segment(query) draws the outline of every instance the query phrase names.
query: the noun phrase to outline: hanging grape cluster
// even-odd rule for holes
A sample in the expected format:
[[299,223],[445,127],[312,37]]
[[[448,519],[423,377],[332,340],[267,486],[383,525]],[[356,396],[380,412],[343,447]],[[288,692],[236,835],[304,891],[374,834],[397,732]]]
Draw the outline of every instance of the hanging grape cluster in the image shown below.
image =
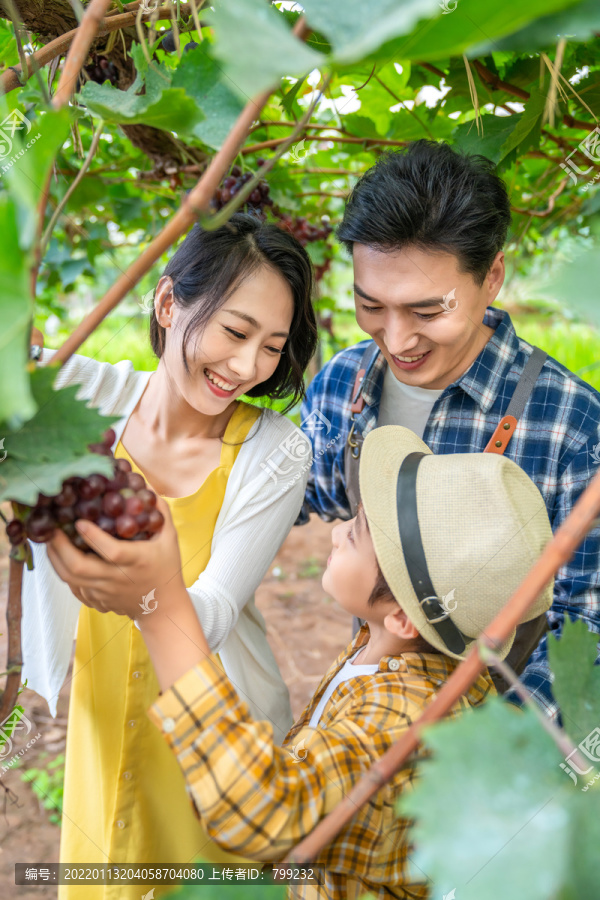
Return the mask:
[[[321,240],[327,240],[333,229],[326,217],[317,225],[309,222],[307,218],[303,216],[296,217],[284,212],[274,204],[272,199],[269,195],[269,186],[266,181],[260,180],[243,205],[246,210],[265,221],[267,217],[267,208],[270,208],[276,224],[294,236],[304,248],[310,242]],[[241,168],[236,164],[217,190],[211,202],[212,208],[218,211],[232,199],[253,176],[250,172],[242,174]],[[322,266],[315,266],[315,274],[318,279],[322,277],[329,267],[329,260],[325,260]],[[257,161],[257,167],[262,167],[266,161],[260,157]]]
[[[40,494],[34,507],[18,504],[13,504],[18,516],[8,523],[6,530],[12,547],[23,545],[26,539],[43,544],[51,539],[56,529],[62,530],[80,551],[93,552],[75,528],[75,521],[81,519],[92,521],[105,532],[117,538],[127,540],[146,540],[161,529],[164,522],[163,516],[156,506],[157,499],[141,475],[132,471],[131,463],[124,459],[113,460],[114,465],[112,479],[97,473],[84,478],[76,476],[65,479],[58,495],[50,496]],[[113,458],[111,448],[116,436],[112,428],[104,434],[102,443],[89,445],[90,451]]]
[[107,80],[115,87],[119,81],[118,71],[114,63],[106,57],[98,54],[93,54],[91,63],[83,67],[88,79],[97,83],[102,84]]

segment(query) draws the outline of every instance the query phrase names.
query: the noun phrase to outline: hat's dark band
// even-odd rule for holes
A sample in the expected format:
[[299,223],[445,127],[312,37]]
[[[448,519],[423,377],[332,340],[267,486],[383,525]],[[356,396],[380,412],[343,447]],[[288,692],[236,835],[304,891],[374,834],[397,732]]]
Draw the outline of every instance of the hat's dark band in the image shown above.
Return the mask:
[[397,482],[397,517],[402,548],[407,569],[411,583],[420,605],[429,623],[435,630],[448,650],[459,655],[466,649],[465,637],[452,620],[449,613],[441,604],[431,580],[428,569],[418,520],[416,486],[418,465],[426,454],[422,452],[414,452],[407,455],[400,467]]

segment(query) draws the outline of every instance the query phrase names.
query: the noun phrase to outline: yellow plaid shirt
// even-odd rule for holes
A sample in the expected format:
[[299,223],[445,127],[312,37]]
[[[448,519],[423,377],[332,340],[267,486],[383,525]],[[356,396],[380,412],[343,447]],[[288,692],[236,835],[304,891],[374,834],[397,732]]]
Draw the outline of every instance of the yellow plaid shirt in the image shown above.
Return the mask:
[[[207,832],[223,848],[247,858],[270,862],[278,862],[337,805],[374,762],[406,731],[457,666],[457,661],[440,654],[405,653],[397,657],[382,657],[376,674],[358,676],[337,686],[327,703],[317,729],[308,727],[311,715],[331,679],[355,651],[369,640],[369,628],[365,624],[327,672],[306,709],[289,732],[281,748],[275,743],[270,722],[255,721],[212,655],[181,677],[149,710],[150,719],[163,731],[183,770],[191,798]],[[316,900],[350,900],[370,891],[376,898],[427,898],[428,891],[423,874],[409,871],[409,820],[396,818],[394,803],[401,791],[410,790],[415,777],[415,764],[424,751],[417,751],[395,777],[366,804],[315,861],[321,873],[321,886],[298,885],[288,888],[288,896]],[[496,691],[487,670],[451,711],[452,716],[479,704]]]

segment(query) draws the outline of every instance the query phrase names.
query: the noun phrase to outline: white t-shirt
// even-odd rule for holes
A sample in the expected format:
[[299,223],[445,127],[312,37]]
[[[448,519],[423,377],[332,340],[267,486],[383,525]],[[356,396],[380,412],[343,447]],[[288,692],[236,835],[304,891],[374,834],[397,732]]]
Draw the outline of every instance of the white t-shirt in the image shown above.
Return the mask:
[[362,646],[353,656],[348,659],[344,665],[331,680],[313,713],[309,723],[309,727],[313,728],[317,727],[324,709],[329,699],[337,687],[344,682],[358,676],[375,674],[379,669],[379,664],[365,665],[356,665],[352,662],[364,648]]
[[425,428],[434,404],[445,389],[434,390],[405,384],[395,377],[388,365],[385,372],[377,425],[399,425],[409,428],[422,439]]

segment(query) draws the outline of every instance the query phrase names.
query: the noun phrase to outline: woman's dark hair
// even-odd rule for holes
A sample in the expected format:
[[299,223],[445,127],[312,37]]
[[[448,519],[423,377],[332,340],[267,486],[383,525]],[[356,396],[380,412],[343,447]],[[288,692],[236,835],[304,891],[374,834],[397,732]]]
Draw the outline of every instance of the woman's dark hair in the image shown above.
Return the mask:
[[457,256],[462,271],[470,273],[480,287],[497,253],[504,245],[511,220],[510,203],[505,184],[495,172],[495,164],[482,155],[468,155],[456,151],[447,144],[423,139],[410,143],[405,150],[384,152],[375,165],[362,176],[350,194],[337,235],[351,253],[354,241],[384,251],[392,251],[411,246],[428,251],[444,251]]
[[[166,266],[163,275],[172,278],[174,300],[177,305],[192,312],[183,334],[183,355],[186,372],[190,373],[186,352],[188,342],[192,335],[202,331],[208,322],[246,278],[263,266],[268,266],[280,274],[289,285],[293,296],[294,312],[285,349],[272,376],[246,393],[250,397],[284,398],[292,395],[286,411],[296,404],[304,395],[304,373],[317,345],[317,325],[312,302],[313,276],[311,262],[305,250],[293,236],[274,225],[264,223],[251,214],[236,213],[226,224],[212,231],[204,230],[196,224]],[[150,340],[155,354],[160,358],[165,348],[165,329],[159,324],[153,310],[150,322]]]

